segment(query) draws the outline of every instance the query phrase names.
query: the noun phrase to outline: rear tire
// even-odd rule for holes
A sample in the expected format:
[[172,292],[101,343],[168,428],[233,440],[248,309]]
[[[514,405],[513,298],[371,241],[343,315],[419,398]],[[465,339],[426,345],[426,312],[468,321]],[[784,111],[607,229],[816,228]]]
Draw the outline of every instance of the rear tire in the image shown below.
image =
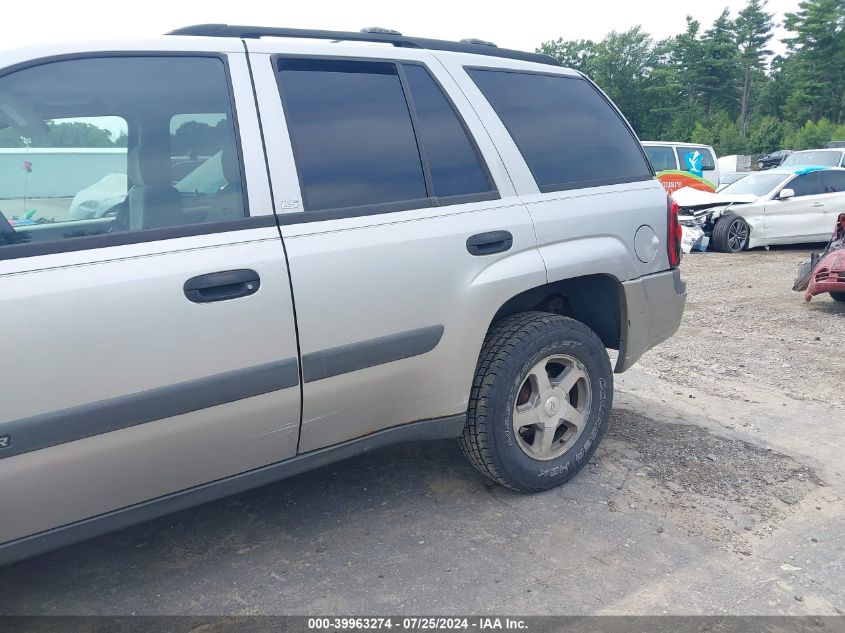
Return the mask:
[[733,215],[726,215],[721,217],[717,220],[712,232],[711,240],[716,251],[722,252],[737,253],[747,248],[750,234],[750,229],[746,221],[739,216]]
[[613,375],[605,347],[592,330],[578,321],[550,313],[526,312],[507,317],[490,329],[481,352],[471,393],[466,426],[460,439],[463,452],[474,467],[487,477],[509,488],[523,492],[541,491],[560,485],[576,474],[587,462],[604,435],[613,398]]
[[845,302],[845,292],[829,292],[830,296],[836,301],[841,302]]

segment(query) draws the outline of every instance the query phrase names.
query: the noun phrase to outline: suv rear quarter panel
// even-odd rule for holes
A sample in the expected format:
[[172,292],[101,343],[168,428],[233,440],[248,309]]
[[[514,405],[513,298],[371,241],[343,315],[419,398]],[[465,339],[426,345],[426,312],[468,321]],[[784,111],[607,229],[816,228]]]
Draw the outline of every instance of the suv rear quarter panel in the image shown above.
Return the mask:
[[[497,147],[519,197],[527,205],[537,233],[538,247],[546,266],[549,282],[591,274],[608,274],[622,282],[669,268],[666,249],[667,227],[666,194],[657,179],[639,182],[544,193],[540,191],[521,153],[495,111],[466,72],[464,67],[482,67],[574,76],[576,71],[513,60],[480,60],[475,56],[457,53],[436,53],[438,57],[466,95]],[[649,262],[642,262],[636,255],[634,241],[637,230],[644,226],[652,228],[658,241],[655,257]]]

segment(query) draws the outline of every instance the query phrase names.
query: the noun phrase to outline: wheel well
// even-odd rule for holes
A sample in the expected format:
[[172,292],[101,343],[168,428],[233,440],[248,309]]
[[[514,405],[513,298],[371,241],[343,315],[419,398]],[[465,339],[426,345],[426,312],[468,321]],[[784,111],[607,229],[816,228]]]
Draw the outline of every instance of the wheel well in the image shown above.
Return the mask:
[[597,274],[568,279],[550,283],[527,290],[513,297],[500,307],[493,319],[492,324],[511,314],[531,310],[550,312],[575,319],[590,327],[608,348],[618,349],[620,344],[622,287],[618,280],[608,275]]

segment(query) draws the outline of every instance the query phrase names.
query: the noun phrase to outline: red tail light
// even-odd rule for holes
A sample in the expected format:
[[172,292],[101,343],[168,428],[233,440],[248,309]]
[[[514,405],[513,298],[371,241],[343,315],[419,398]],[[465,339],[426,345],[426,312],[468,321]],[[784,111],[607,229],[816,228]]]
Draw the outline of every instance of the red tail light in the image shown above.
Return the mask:
[[678,219],[679,209],[677,202],[671,196],[667,196],[668,225],[667,240],[667,250],[670,266],[674,268],[680,265],[681,259],[681,255],[682,229]]

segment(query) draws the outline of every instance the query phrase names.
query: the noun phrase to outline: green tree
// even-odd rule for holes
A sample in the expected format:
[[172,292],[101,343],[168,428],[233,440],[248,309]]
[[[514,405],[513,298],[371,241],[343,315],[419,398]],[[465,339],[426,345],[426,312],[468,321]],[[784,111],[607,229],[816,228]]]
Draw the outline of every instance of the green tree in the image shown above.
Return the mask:
[[672,59],[683,87],[683,95],[689,112],[694,111],[699,104],[703,91],[704,78],[703,51],[703,45],[700,35],[700,22],[690,16],[686,16],[687,30],[675,38],[672,51]]
[[831,140],[845,140],[845,90],[845,0],[800,0],[797,11],[786,14],[787,52],[771,60],[772,14],[766,11],[766,0],[748,0],[734,20],[726,8],[706,30],[699,21],[688,15],[684,32],[656,43],[639,27],[622,32],[612,32],[600,41],[560,39],[544,43],[538,50],[554,56],[565,65],[586,73],[614,100],[643,139],[656,140],[692,141],[713,145],[718,154],[764,153],[783,147],[798,149],[820,146]]
[[592,75],[590,63],[595,55],[596,43],[590,40],[573,40],[567,41],[560,39],[543,43],[540,47],[536,49],[538,53],[542,53],[555,58],[565,67],[574,69],[589,75]]
[[723,109],[709,116],[704,115],[695,122],[690,139],[693,142],[700,143],[713,146],[718,155],[743,154],[745,147],[745,143],[739,133],[737,119]]
[[740,102],[739,123],[740,133],[745,137],[753,110],[753,93],[755,79],[759,81],[766,68],[766,60],[773,53],[768,47],[771,40],[773,27],[772,14],[765,12],[766,0],[748,0],[747,4],[739,13],[734,24],[740,68],[739,98]]
[[[53,148],[103,148],[119,146],[125,147],[125,139],[122,145],[117,145],[110,132],[93,124],[79,121],[68,121],[60,122],[46,121],[47,132],[31,138],[30,147]],[[26,146],[24,140],[14,128],[6,128],[0,131],[0,147],[10,147],[21,148]]]
[[798,11],[785,14],[785,27],[794,34],[785,40],[790,55],[783,68],[791,84],[784,108],[786,114],[794,123],[808,118],[816,122],[824,117],[836,122],[845,121],[845,27],[845,0],[801,0]]
[[827,143],[833,140],[841,140],[845,139],[845,125],[838,125],[825,118],[823,118],[818,121],[807,121],[802,127],[795,130],[786,137],[784,144],[788,149],[799,150],[823,147]]
[[752,154],[765,154],[783,147],[784,135],[784,125],[780,120],[773,116],[762,116],[752,121],[749,130],[747,145],[747,151]]
[[740,71],[734,23],[731,19],[729,10],[725,8],[709,29],[703,33],[701,51],[701,85],[704,102],[704,108],[707,113],[712,113],[719,109],[736,112],[736,103],[734,87],[739,78]]
[[644,100],[644,89],[654,61],[652,39],[638,26],[623,32],[612,31],[596,46],[588,64],[590,77],[603,88],[636,129],[641,125],[641,114],[647,110],[648,105]]
[[180,125],[173,135],[171,143],[171,152],[175,155],[185,155],[195,159],[199,156],[207,156],[215,153],[221,149],[227,128],[224,121],[213,126],[203,122],[191,120]]
[[647,140],[672,140],[674,121],[682,101],[683,85],[677,68],[673,63],[674,37],[657,43],[653,50],[654,66],[644,84],[642,100],[646,111],[641,114],[641,126],[636,128],[641,137]]

